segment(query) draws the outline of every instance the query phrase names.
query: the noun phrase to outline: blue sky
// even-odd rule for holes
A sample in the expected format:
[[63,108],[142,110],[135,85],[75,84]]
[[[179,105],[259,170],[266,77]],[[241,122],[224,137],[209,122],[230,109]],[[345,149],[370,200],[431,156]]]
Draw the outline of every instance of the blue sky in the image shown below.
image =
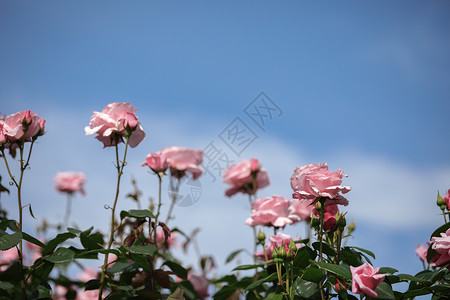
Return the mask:
[[[450,36],[449,3],[442,1],[356,1],[324,2],[286,1],[279,3],[268,1],[195,1],[186,2],[150,1],[38,1],[1,1],[0,6],[0,111],[6,115],[29,108],[47,119],[47,133],[36,146],[26,184],[38,221],[27,219],[30,230],[45,216],[63,217],[64,198],[52,190],[52,177],[59,171],[84,171],[88,176],[87,195],[74,202],[74,219],[79,218],[81,223],[102,228],[109,222],[102,205],[111,201],[114,182],[113,153],[91,137],[84,136],[83,130],[92,114],[113,101],[128,101],[138,108],[138,115],[148,136],[144,142],[130,152],[122,193],[130,192],[129,177],[137,177],[146,198],[155,194],[156,179],[139,166],[146,154],[169,145],[176,145],[202,149],[213,140],[237,162],[243,158],[258,157],[271,175],[272,183],[260,196],[275,194],[290,195],[289,178],[295,167],[313,162],[328,161],[331,170],[342,168],[349,177],[345,182],[354,188],[349,194],[348,217],[358,223],[354,243],[372,250],[378,255],[375,265],[392,265],[404,272],[415,273],[422,268],[413,251],[418,244],[426,241],[433,229],[442,222],[434,203],[437,190],[443,193],[450,187],[449,128],[448,122],[450,82]],[[197,204],[187,208],[178,208],[176,224],[190,229],[203,225],[200,242],[204,252],[214,254],[221,263],[226,254],[248,242],[252,232],[243,224],[250,211],[245,197],[224,198],[225,185],[205,176],[202,180],[203,194]],[[238,156],[231,152],[218,136],[238,116],[259,137]],[[243,111],[263,90],[283,112],[267,122],[264,132]],[[14,196],[1,196],[2,204],[14,210]],[[221,244],[214,240],[218,232],[234,241]],[[123,208],[133,204],[123,198]],[[303,234],[303,228],[292,232]],[[3,165],[0,170],[6,178]]]

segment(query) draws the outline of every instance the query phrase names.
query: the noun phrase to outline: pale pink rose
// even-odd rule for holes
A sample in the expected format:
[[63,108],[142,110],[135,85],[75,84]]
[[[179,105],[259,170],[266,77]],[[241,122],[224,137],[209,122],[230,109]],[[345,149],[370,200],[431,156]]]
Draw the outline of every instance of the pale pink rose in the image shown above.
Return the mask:
[[188,280],[190,281],[198,295],[201,299],[206,299],[209,295],[208,289],[210,282],[205,276],[191,273],[189,273],[188,276]]
[[116,102],[108,104],[101,112],[94,112],[94,115],[91,117],[89,125],[85,127],[85,131],[86,135],[90,135],[97,134],[96,138],[103,143],[105,147],[115,146],[118,143],[123,142],[126,136],[131,133],[129,137],[129,143],[130,147],[134,148],[145,138],[145,134],[140,123],[135,115],[137,109],[129,103],[121,103]]
[[5,251],[0,251],[0,272],[2,272],[8,269],[12,263],[14,261],[18,259],[19,258],[18,251],[15,247],[12,248]]
[[[98,300],[99,294],[99,290],[78,290],[76,300]],[[102,299],[104,296],[105,295],[102,295]]]
[[428,247],[424,245],[419,245],[415,250],[415,252],[420,259],[425,262],[427,262],[427,257]]
[[287,199],[281,196],[273,196],[271,197],[265,197],[257,199],[252,203],[252,215],[244,222],[248,225],[253,226],[261,225],[266,226],[283,227],[287,224],[292,224],[293,220],[298,220],[298,215],[291,214],[290,205],[291,204],[290,199]]
[[66,300],[66,295],[68,291],[69,290],[65,287],[60,285],[58,285],[53,289],[52,294],[52,299],[55,300]]
[[116,263],[118,259],[117,255],[113,254],[114,253],[109,253],[107,263],[108,268],[110,268]]
[[293,219],[294,222],[305,220],[307,221],[311,219],[311,215],[314,208],[314,205],[310,205],[311,201],[303,200],[292,200],[291,203],[289,210],[290,210],[290,215],[295,215],[298,217],[298,221]]
[[445,201],[447,209],[450,210],[450,188],[447,193],[443,198]]
[[[226,196],[230,197],[239,192],[252,195],[259,189],[266,187],[270,184],[269,179],[267,173],[264,169],[261,169],[261,165],[258,160],[254,159],[249,160],[244,160],[240,163],[235,164],[231,165],[228,169],[226,169],[223,175],[223,182],[232,186],[225,191]],[[255,182],[256,186],[253,186]]]
[[93,267],[85,267],[81,273],[77,274],[77,278],[81,281],[85,283],[91,280],[97,279],[98,275],[98,269]]
[[201,165],[203,161],[203,152],[200,150],[196,150],[184,147],[169,146],[160,151],[165,155],[167,163],[170,169],[172,176],[176,178],[182,178],[185,174],[185,172],[191,172],[194,180],[201,176],[202,172]]
[[[278,233],[276,235],[272,235],[269,237],[269,241],[270,242],[265,245],[265,249],[267,256],[268,260],[272,259],[272,254],[274,250],[275,246],[277,249],[283,245],[288,245],[292,239],[291,236],[280,232],[276,232]],[[264,250],[255,253],[255,256],[262,260],[265,260]],[[297,243],[296,245],[297,249],[301,248],[302,246],[301,244]],[[295,241],[299,239],[294,240]]]
[[385,278],[385,274],[379,274],[379,268],[374,269],[373,266],[365,262],[362,266],[356,267],[350,266],[352,277],[352,293],[359,294],[363,293],[369,297],[377,297],[375,290]]
[[0,119],[0,146],[1,146],[6,143],[7,139],[7,138],[4,132],[3,131],[3,122],[2,124]]
[[450,263],[450,229],[449,229],[444,233],[440,233],[441,237],[432,237],[431,241],[432,243],[432,249],[434,249],[437,253],[437,255],[433,258],[431,262],[435,264],[435,266],[440,267],[444,266],[449,263]]
[[44,134],[45,126],[45,120],[38,116],[35,112],[30,112],[29,110],[23,111],[10,115],[6,116],[4,119],[0,119],[0,123],[2,128],[2,135],[5,136],[9,146],[18,141],[22,140],[26,142],[30,142],[34,139]]
[[177,233],[175,232],[171,232],[167,240],[167,241],[165,241],[165,235],[163,231],[158,229],[156,233],[156,242],[158,246],[164,246],[166,242],[167,242],[167,246],[172,247],[178,247],[177,242]]
[[80,192],[81,194],[85,195],[84,185],[86,181],[86,177],[84,173],[80,172],[58,172],[54,179],[55,183],[55,189],[61,192],[72,194],[76,192]]
[[329,172],[328,169],[327,163],[319,163],[318,165],[312,164],[301,167],[297,167],[291,177],[291,186],[294,192],[292,197],[298,199],[308,199],[312,200],[318,197],[325,197],[337,200],[342,204],[346,205],[348,202],[343,196],[339,194],[340,192],[345,193],[349,192],[351,188],[347,186],[342,186],[343,171],[340,169],[334,172]]
[[155,153],[151,153],[146,156],[146,161],[141,164],[141,166],[147,166],[156,173],[163,172],[168,168],[168,164],[166,156],[163,152],[159,151]]
[[[29,254],[31,254],[31,264],[32,264],[38,259],[42,257],[42,252],[41,254],[42,249],[41,247],[32,243],[28,242],[25,242],[26,246],[29,251]],[[44,239],[40,238],[38,239],[42,242],[44,242]]]

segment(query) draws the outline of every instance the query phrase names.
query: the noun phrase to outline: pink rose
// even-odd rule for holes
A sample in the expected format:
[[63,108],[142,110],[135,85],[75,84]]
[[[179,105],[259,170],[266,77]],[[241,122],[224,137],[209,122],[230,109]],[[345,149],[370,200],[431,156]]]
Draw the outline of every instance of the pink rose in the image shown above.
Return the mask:
[[[252,195],[255,194],[256,190],[266,187],[270,184],[268,176],[265,170],[261,169],[261,165],[258,160],[254,159],[249,160],[244,160],[240,163],[231,165],[223,174],[223,182],[232,186],[225,191],[226,196],[230,197],[239,192]],[[255,182],[256,186],[252,186]]]
[[129,135],[129,143],[130,147],[134,148],[145,138],[145,134],[140,123],[135,115],[137,109],[129,103],[121,103],[116,102],[108,104],[101,112],[94,112],[94,115],[91,117],[89,125],[85,127],[85,131],[86,135],[97,134],[96,138],[103,143],[105,147],[115,146],[118,143],[123,142],[123,138]]
[[252,215],[244,222],[248,225],[253,226],[261,225],[266,226],[283,227],[287,224],[291,224],[295,221],[292,220],[298,220],[298,216],[291,214],[290,205],[291,201],[281,196],[273,196],[271,197],[265,197],[257,199],[252,203]]
[[[29,110],[23,111],[10,115],[6,116],[6,118],[0,120],[0,126],[2,130],[2,134],[1,135],[5,137],[7,142],[9,143],[8,147],[14,143],[18,141],[22,140],[26,142],[30,142],[34,139],[44,134],[45,126],[45,120],[38,116],[35,112],[30,112]],[[3,138],[0,135],[0,142]]]
[[85,191],[83,185],[85,184],[86,180],[85,174],[81,172],[58,172],[54,179],[55,183],[55,189],[61,192],[71,194],[75,192],[79,192],[85,195]]
[[0,119],[0,121],[0,146],[1,146],[6,143],[7,139],[7,138],[3,130],[4,123],[3,125],[3,122],[2,124]]
[[177,178],[180,178],[184,176],[186,171],[192,173],[194,180],[201,176],[202,170],[200,167],[203,161],[203,152],[200,150],[194,150],[189,148],[181,147],[171,146],[163,149],[161,152],[166,157],[167,163],[171,171],[171,175]]
[[447,193],[443,198],[445,201],[447,209],[450,210],[450,188]]
[[[272,254],[274,250],[275,246],[277,249],[283,245],[287,245],[289,244],[291,240],[291,236],[287,235],[278,231],[276,235],[272,235],[269,237],[269,241],[270,242],[265,245],[265,249],[267,256],[268,260],[272,259]],[[260,251],[255,253],[255,256],[262,260],[266,260],[265,259],[264,251]],[[297,249],[301,248],[302,244],[296,244]]]
[[327,163],[319,163],[318,165],[314,164],[296,168],[291,178],[291,186],[294,192],[292,197],[298,199],[310,199],[312,200],[318,197],[325,197],[337,200],[342,204],[347,205],[348,201],[343,196],[339,194],[340,192],[345,193],[349,192],[351,188],[347,186],[342,186],[343,171],[340,169],[334,172],[329,172],[328,169]]
[[165,239],[165,235],[163,231],[161,230],[157,230],[156,235],[156,241],[157,245],[161,247],[166,245],[170,247],[176,247],[176,239],[177,235],[176,232],[171,232],[166,242]]
[[304,220],[308,221],[311,219],[311,215],[314,208],[314,205],[310,205],[311,202],[306,200],[292,200],[291,202],[290,211],[290,215],[295,215],[298,217],[298,221],[296,222]]
[[[98,300],[99,294],[99,290],[78,290],[76,300]],[[103,300],[103,296],[102,294],[102,298]]]
[[188,276],[188,280],[190,281],[198,295],[201,299],[205,299],[209,296],[208,289],[210,281],[204,276],[191,273],[189,273]]
[[7,270],[14,260],[18,259],[19,258],[18,251],[15,247],[12,248],[5,251],[0,251],[0,272]]
[[60,285],[55,285],[57,286],[53,289],[52,298],[54,300],[66,300],[66,295],[68,291],[69,290],[65,287]]
[[98,271],[97,268],[89,267],[85,267],[82,272],[77,275],[77,278],[81,281],[85,283],[91,280],[97,279],[98,275]]
[[432,237],[431,241],[432,243],[432,249],[434,249],[437,253],[437,255],[432,259],[432,263],[434,263],[436,267],[441,267],[446,265],[446,264],[450,263],[450,229],[449,229],[444,233],[440,233],[441,237]]
[[386,274],[379,274],[379,268],[374,269],[373,266],[367,263],[357,267],[350,266],[352,277],[352,293],[359,294],[363,293],[370,297],[377,297],[375,290],[384,279]]
[[141,164],[141,166],[147,166],[156,173],[163,172],[167,169],[168,165],[166,156],[163,152],[159,151],[156,153],[151,153],[146,156],[146,161]]

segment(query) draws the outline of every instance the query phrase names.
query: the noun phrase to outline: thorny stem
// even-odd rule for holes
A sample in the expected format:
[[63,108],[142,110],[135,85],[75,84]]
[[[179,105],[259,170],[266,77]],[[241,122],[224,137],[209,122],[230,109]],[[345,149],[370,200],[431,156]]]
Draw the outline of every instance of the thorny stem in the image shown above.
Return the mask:
[[[126,164],[126,159],[129,139],[129,135],[126,138],[124,154],[122,162],[121,163],[119,159],[118,146],[118,142],[116,141],[115,145],[116,159],[117,179],[116,192],[113,206],[111,216],[111,225],[110,236],[107,248],[107,250],[110,250],[114,239],[115,225],[114,227],[115,219],[115,212],[118,198],[120,189],[120,183],[121,177],[123,173],[123,170]],[[102,300],[101,299],[103,292],[106,274],[108,262],[108,257],[109,253],[107,252],[104,259],[104,263],[102,267],[102,272],[101,276],[98,300]]]

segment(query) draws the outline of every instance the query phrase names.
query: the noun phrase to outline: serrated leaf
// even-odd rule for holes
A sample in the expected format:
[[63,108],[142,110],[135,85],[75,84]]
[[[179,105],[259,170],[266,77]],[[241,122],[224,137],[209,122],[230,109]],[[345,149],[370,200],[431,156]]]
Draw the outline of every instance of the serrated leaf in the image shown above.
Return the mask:
[[74,228],[68,227],[67,226],[67,231],[76,235],[80,234],[82,231]]
[[118,261],[112,266],[108,269],[108,272],[114,275],[117,274],[121,274],[125,273],[134,272],[138,270],[138,264],[134,262],[120,261]]
[[8,250],[12,248],[17,245],[21,241],[23,236],[21,232],[16,232],[12,234],[6,234],[1,236],[0,239],[0,250],[3,251]]
[[375,289],[375,291],[377,294],[376,300],[377,299],[394,300],[396,299],[393,291],[391,286],[385,282],[381,282],[379,286]]
[[104,242],[103,237],[100,233],[96,233],[88,235],[84,234],[86,233],[81,233],[80,236],[80,240],[83,246],[88,250],[99,249],[103,248],[103,246]]
[[254,269],[259,267],[263,268],[264,266],[264,264],[259,264],[255,265],[242,265],[237,267],[232,270],[233,271],[243,270],[247,270]]
[[225,263],[227,264],[228,263],[232,261],[237,255],[243,251],[247,250],[245,249],[239,249],[237,250],[236,250],[231,253],[230,254],[226,259]]
[[439,234],[446,232],[450,227],[450,222],[448,223],[447,223],[437,228],[432,234],[430,238],[431,241],[432,237],[438,237],[442,236]]
[[317,293],[319,292],[319,288],[318,284],[314,283],[315,282],[308,281],[298,278],[297,279],[294,284],[294,291],[295,295],[305,298],[309,298],[313,296]]
[[323,276],[323,275],[322,271],[316,268],[312,267],[308,268],[307,268],[303,274],[302,279],[305,280],[315,282],[317,283],[321,281]]
[[391,275],[397,272],[398,272],[398,270],[394,268],[388,267],[380,267],[379,272],[379,273],[386,274],[391,274]]
[[22,232],[23,236],[23,239],[30,243],[34,244],[42,248],[46,247],[46,245],[39,240],[28,234],[24,232]]
[[144,218],[150,218],[148,219],[155,218],[155,217],[151,211],[147,209],[143,209],[139,210],[135,210],[121,211],[120,214],[120,218],[122,221],[125,217]]
[[75,234],[68,232],[59,234],[54,238],[48,242],[46,246],[43,250],[43,256],[51,254],[56,248],[58,245],[64,242],[69,239],[75,238],[76,236]]
[[348,265],[338,265],[322,262],[313,262],[313,263],[326,270],[336,275],[345,281],[350,281],[352,278],[352,276]]
[[50,298],[52,294],[52,290],[46,286],[40,285],[37,287],[38,299]]
[[277,279],[277,273],[273,273],[268,276],[264,278],[258,280],[254,282],[247,286],[246,291],[251,290],[257,287],[266,282],[273,281]]
[[294,266],[297,268],[303,269],[309,266],[310,264],[310,260],[314,260],[316,257],[316,253],[308,247],[304,246],[298,250],[293,262]]
[[72,250],[65,248],[62,247],[57,249],[54,253],[47,257],[43,257],[43,259],[56,264],[66,263],[71,262],[74,260],[75,254]]
[[171,261],[167,261],[162,265],[167,265],[172,271],[178,275],[178,277],[182,278],[183,279],[187,279],[187,270],[179,264],[175,262]]
[[139,254],[131,253],[130,254],[131,259],[141,266],[144,270],[150,273],[152,272],[151,266],[150,265],[146,257]]
[[158,249],[156,248],[158,247],[152,244],[148,244],[150,245],[141,246],[135,245],[128,247],[125,248],[132,253],[139,254],[143,254],[153,256]]
[[400,280],[406,281],[423,282],[424,282],[424,280],[416,277],[412,275],[408,274],[400,274],[396,275],[400,278]]
[[354,246],[351,246],[348,248],[352,248],[364,253],[365,253],[370,256],[374,259],[375,259],[375,254],[372,252],[366,249]]
[[[332,248],[328,245],[324,243],[322,243],[322,253],[326,254],[328,257],[332,257],[337,256],[337,252]],[[320,242],[314,242],[312,245],[313,248],[317,251],[321,250],[320,249]]]

